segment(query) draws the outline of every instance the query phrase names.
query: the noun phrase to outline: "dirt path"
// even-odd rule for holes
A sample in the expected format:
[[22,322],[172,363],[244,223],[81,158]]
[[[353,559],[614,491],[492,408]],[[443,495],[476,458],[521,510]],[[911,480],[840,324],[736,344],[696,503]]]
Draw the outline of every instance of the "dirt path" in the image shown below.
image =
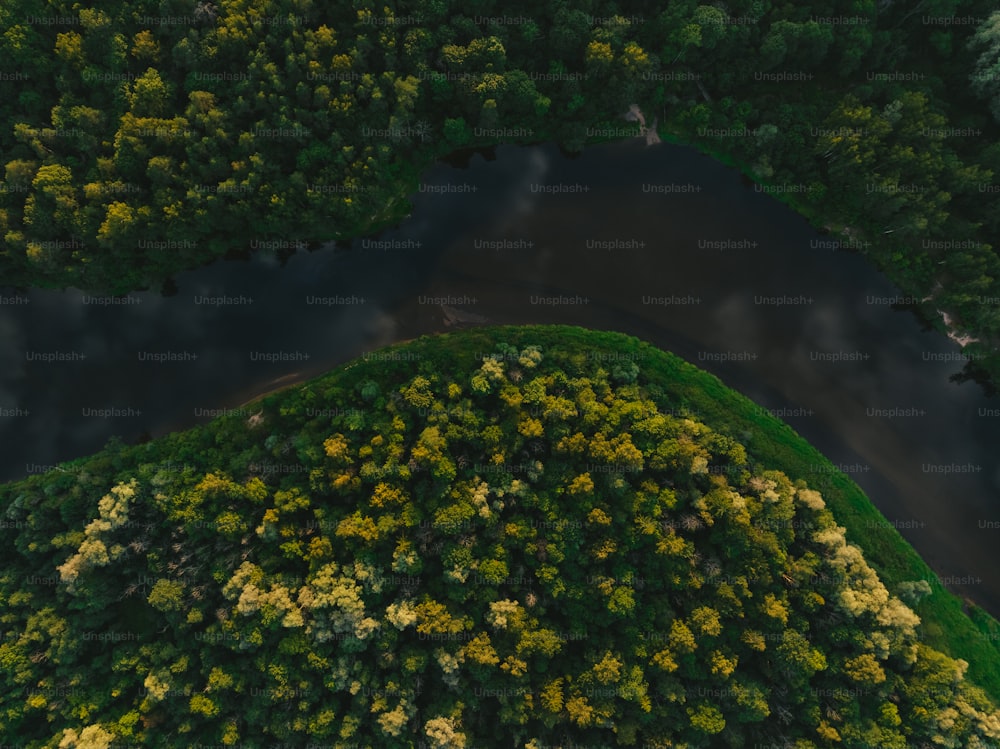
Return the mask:
[[623,115],[626,120],[631,121],[638,121],[640,126],[640,137],[645,136],[647,146],[656,144],[661,142],[657,129],[658,118],[654,118],[653,123],[647,127],[644,115],[640,108],[637,104],[633,103],[627,112]]

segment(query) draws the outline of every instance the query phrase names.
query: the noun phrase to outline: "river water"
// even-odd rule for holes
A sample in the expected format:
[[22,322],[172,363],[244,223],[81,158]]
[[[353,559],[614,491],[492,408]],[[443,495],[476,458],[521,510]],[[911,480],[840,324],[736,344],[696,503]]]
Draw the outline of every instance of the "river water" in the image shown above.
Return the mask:
[[992,459],[1000,445],[1000,403],[986,397],[976,384],[950,381],[965,364],[958,345],[892,305],[899,293],[860,256],[834,247],[799,216],[730,169],[688,148],[631,141],[593,147],[573,159],[551,146],[499,147],[489,160],[475,154],[464,168],[440,163],[424,175],[409,220],[379,236],[310,252],[299,249],[283,265],[269,252],[258,252],[248,261],[227,261],[177,276],[175,295],[136,293],[115,301],[71,290],[0,293],[0,480],[15,479],[98,449],[115,433],[129,442],[206,422],[221,409],[236,408],[259,393],[305,378],[392,342],[453,329],[441,303],[496,324],[565,323],[629,333],[688,359],[782,418],[851,476],[948,585],[1000,617],[1000,568],[995,562],[1000,535],[1000,466]]

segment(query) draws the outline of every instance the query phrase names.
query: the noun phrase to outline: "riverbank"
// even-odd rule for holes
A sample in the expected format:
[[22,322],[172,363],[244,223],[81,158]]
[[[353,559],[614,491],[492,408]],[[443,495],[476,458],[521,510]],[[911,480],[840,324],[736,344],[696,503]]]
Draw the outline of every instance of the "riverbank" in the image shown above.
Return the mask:
[[[283,392],[317,377],[319,373],[315,371],[304,371],[286,375],[264,386],[264,389],[246,400],[238,404],[237,408],[242,410],[260,403],[266,398]],[[397,341],[392,345],[402,345],[417,339],[410,338]],[[275,386],[274,382],[282,381],[282,385]],[[350,362],[346,366],[351,366]]]
[[[735,157],[730,153],[713,148],[702,141],[689,139],[681,132],[669,129],[665,123],[659,129],[663,141],[693,148],[720,163],[738,170],[747,179],[759,185],[775,199],[787,206],[804,218],[815,229],[822,232],[839,231],[847,246],[868,258],[880,272],[907,294],[916,294],[919,290],[910,284],[902,272],[895,272],[895,266],[880,261],[866,249],[885,239],[867,233],[859,228],[845,224],[843,216],[831,211],[818,211],[815,206],[797,197],[798,192],[773,189],[781,186],[769,182],[756,173],[751,165]],[[996,352],[1000,347],[996,341],[982,338],[972,333],[959,331],[953,313],[934,306],[932,296],[923,299],[929,303],[913,307],[915,311],[926,324],[945,334],[963,348],[979,342],[990,352]],[[981,382],[991,395],[996,389],[993,380],[995,371],[1000,371],[1000,354],[979,351],[977,357],[971,357],[966,366],[967,378]],[[592,143],[613,141],[621,138],[594,139]],[[940,290],[940,283],[935,283],[935,288]]]

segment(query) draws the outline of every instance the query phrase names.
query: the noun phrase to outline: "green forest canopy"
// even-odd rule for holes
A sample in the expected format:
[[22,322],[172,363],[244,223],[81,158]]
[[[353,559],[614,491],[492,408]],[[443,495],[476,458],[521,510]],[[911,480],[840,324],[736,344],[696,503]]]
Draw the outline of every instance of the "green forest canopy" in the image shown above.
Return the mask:
[[868,0],[819,0],[807,4],[746,0],[711,5],[679,0],[663,9],[645,1],[561,0],[379,2],[116,0],[92,8],[62,0],[11,0],[0,7],[0,155],[0,278],[11,285],[71,286],[119,293],[162,283],[173,273],[246,248],[250,240],[295,242],[362,236],[401,219],[421,171],[437,158],[461,148],[552,139],[573,151],[592,141],[587,128],[626,125],[619,117],[633,101],[659,117],[662,132],[732,162],[788,200],[812,221],[872,258],[939,328],[943,309],[959,329],[981,339],[967,347],[975,371],[996,381],[1000,370],[1000,263],[990,242],[1000,229],[1000,137],[1000,14],[988,0],[924,0],[917,4]]
[[947,648],[968,648],[976,632],[967,618],[948,620],[954,599],[929,585],[910,548],[891,530],[895,551],[871,544],[872,555],[884,561],[896,553],[910,565],[908,579],[879,575],[849,538],[858,514],[879,515],[843,474],[821,474],[811,487],[801,476],[803,461],[821,459],[788,428],[691,365],[629,337],[573,327],[482,328],[393,346],[192,430],[129,448],[115,443],[96,455],[0,488],[4,547],[16,551],[0,570],[0,736],[28,747],[103,747],[123,741],[154,747],[320,741],[326,746],[430,747],[608,745],[659,747],[792,746],[981,747],[1000,739],[996,649],[985,637],[974,661],[947,656],[928,643],[947,629]]

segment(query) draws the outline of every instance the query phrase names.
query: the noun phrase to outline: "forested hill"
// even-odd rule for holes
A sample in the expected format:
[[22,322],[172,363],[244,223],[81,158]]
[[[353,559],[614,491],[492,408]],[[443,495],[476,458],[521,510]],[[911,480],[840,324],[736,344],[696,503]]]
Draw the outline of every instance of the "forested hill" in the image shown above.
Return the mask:
[[63,0],[8,0],[0,10],[0,178],[0,280],[13,285],[67,285],[117,292],[159,284],[171,274],[261,241],[288,248],[303,241],[357,236],[391,223],[408,212],[405,196],[432,159],[462,147],[555,139],[572,151],[603,133],[636,127],[619,118],[633,102],[659,118],[660,131],[735,162],[842,242],[871,256],[937,325],[947,311],[957,328],[982,340],[966,349],[981,372],[1000,373],[1000,264],[990,244],[1000,227],[1000,141],[1000,16],[986,0],[852,1],[797,3],[736,0],[722,4],[577,1],[375,2],[132,0],[85,7]]
[[632,338],[568,328],[482,329],[395,346],[192,430],[130,448],[114,444],[97,456],[0,488],[0,542],[7,551],[0,572],[0,739],[26,747],[306,746],[410,748],[602,746],[683,747],[989,747],[1000,739],[1000,711],[974,681],[996,692],[998,652],[985,649],[971,662],[946,656],[927,643],[933,627],[969,648],[970,622],[947,621],[943,593],[916,579],[889,581],[876,573],[839,519],[853,517],[847,492],[832,473],[807,486],[797,460],[818,460],[800,440],[771,416],[748,419],[752,405],[703,372]]

